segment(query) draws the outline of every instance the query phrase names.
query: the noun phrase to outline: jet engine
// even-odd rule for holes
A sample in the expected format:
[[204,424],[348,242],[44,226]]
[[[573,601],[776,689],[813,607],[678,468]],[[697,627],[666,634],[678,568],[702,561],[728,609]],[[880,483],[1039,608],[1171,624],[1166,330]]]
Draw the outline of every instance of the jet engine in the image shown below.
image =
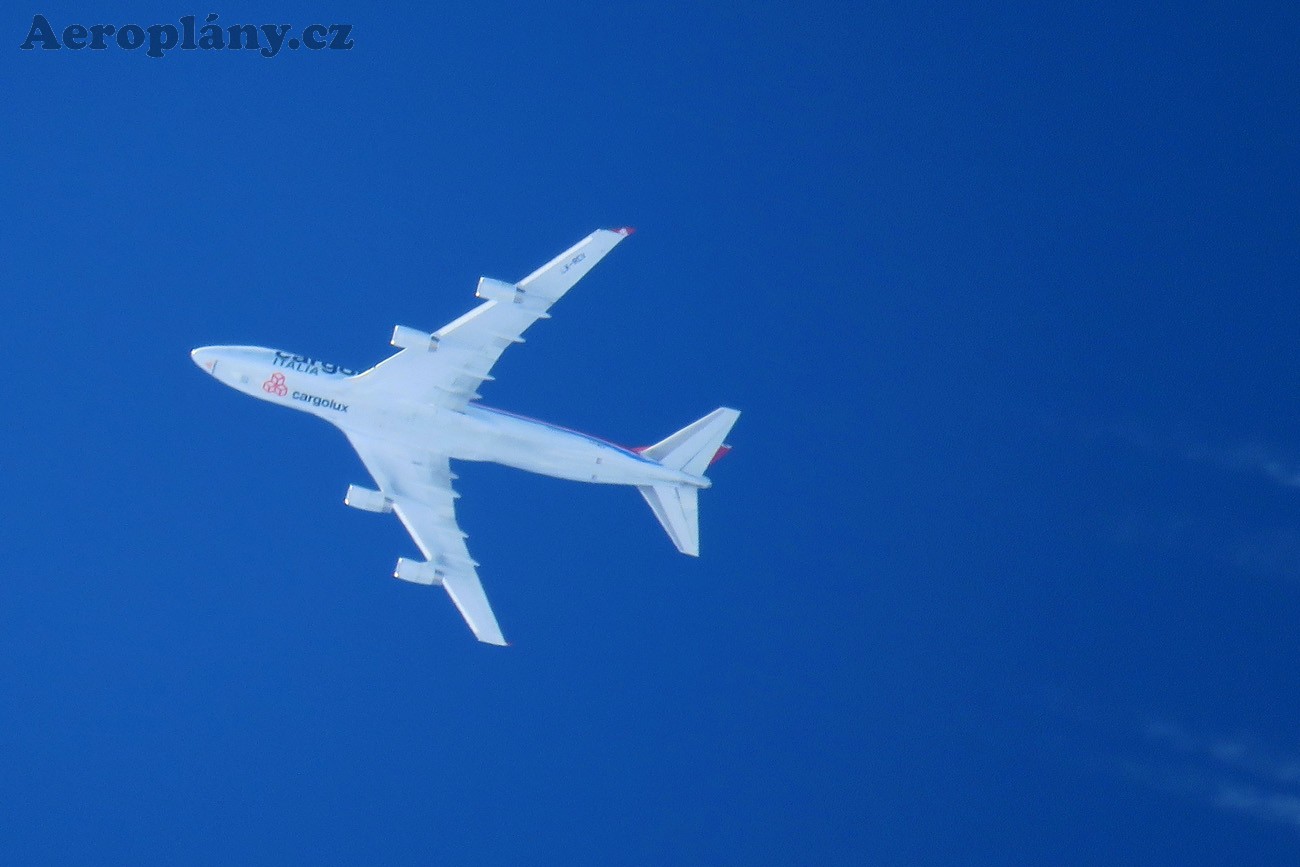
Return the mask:
[[430,333],[398,324],[394,329],[390,344],[396,347],[430,351],[436,350],[438,343],[437,337]]
[[518,302],[522,300],[523,293],[516,284],[511,283],[486,277],[481,277],[478,283],[476,291],[476,297],[486,300],[495,300],[503,303]]
[[365,511],[379,513],[390,513],[393,509],[393,502],[380,492],[355,485],[349,485],[344,501],[347,506]]
[[422,585],[434,585],[443,583],[433,563],[415,561],[405,558],[398,558],[393,577],[409,582]]

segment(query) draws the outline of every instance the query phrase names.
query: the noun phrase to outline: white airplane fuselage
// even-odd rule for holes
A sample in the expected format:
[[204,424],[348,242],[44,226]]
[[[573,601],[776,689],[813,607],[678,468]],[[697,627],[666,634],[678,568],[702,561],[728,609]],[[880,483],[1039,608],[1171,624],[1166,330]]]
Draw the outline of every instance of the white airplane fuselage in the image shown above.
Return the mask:
[[342,430],[394,443],[418,452],[432,452],[459,460],[492,462],[546,476],[590,483],[625,485],[682,484],[704,489],[711,485],[706,478],[671,469],[632,450],[592,436],[472,402],[461,412],[403,400],[400,396],[364,387],[366,375],[310,358],[268,348],[245,346],[208,346],[192,351],[193,362],[220,382],[255,398],[317,416]]

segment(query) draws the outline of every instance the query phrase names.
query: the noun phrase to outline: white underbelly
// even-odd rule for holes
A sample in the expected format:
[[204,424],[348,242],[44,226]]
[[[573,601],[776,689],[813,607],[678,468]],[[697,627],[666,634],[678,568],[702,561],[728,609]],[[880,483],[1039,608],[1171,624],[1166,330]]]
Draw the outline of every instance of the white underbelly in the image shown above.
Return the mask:
[[415,450],[425,449],[457,460],[492,462],[551,477],[593,483],[632,485],[680,481],[681,474],[595,437],[478,405],[470,405],[464,413],[423,408],[402,408],[390,405],[354,412],[343,427],[398,443]]

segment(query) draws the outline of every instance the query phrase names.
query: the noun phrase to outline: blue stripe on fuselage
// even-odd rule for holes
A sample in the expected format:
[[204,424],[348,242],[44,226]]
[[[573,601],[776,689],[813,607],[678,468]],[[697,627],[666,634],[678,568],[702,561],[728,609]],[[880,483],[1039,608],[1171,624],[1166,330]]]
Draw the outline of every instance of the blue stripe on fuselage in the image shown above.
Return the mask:
[[578,436],[598,445],[609,448],[648,464],[656,464],[659,463],[627,448],[595,436],[530,417],[478,403],[473,405],[485,411],[540,425],[555,430]]

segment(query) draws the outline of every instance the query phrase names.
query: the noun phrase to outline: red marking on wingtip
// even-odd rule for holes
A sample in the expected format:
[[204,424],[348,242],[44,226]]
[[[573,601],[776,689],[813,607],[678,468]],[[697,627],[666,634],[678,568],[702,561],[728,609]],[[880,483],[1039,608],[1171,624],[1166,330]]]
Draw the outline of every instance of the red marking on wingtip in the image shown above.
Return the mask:
[[624,236],[628,236],[634,234],[636,230],[634,227],[627,226],[613,230],[617,233]]

